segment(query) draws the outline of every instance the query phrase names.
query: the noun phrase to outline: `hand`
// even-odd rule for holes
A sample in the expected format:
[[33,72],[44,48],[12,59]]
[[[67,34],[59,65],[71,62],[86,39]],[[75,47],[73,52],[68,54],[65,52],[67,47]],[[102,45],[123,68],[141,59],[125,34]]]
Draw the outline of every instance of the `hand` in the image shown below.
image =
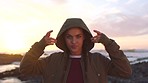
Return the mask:
[[47,33],[44,38],[45,39],[45,43],[48,45],[52,45],[57,42],[57,40],[51,37],[50,36],[51,32],[53,32],[53,30],[52,30],[48,32]]
[[91,41],[94,43],[99,43],[101,38],[101,35],[102,33],[96,30],[92,30],[96,33],[97,33],[97,35],[91,38]]

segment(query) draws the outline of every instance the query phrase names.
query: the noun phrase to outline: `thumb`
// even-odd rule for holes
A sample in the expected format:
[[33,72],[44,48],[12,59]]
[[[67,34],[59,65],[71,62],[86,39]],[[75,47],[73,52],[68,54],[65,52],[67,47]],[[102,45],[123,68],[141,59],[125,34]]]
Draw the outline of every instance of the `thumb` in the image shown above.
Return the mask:
[[102,33],[100,31],[94,30],[92,30],[96,33],[98,34],[96,35],[100,35]]

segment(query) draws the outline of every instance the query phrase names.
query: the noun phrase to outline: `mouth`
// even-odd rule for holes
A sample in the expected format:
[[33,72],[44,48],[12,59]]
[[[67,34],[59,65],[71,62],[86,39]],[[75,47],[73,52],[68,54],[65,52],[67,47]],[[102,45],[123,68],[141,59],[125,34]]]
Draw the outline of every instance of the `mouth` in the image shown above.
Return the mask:
[[76,49],[78,47],[76,45],[72,45],[71,47],[72,49]]

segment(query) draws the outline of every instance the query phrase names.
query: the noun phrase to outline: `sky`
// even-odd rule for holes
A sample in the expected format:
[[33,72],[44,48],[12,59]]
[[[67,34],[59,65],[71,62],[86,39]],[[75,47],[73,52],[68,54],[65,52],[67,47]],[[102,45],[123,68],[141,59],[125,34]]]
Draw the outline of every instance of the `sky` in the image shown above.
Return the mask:
[[[65,20],[68,18],[82,18],[83,20],[89,28],[92,34],[96,35],[93,31],[94,29],[106,34],[109,38],[113,39],[119,44],[121,49],[148,49],[148,0],[0,0],[0,53],[23,53],[28,51],[35,42],[40,41],[45,34],[50,30],[53,30],[52,34],[50,35],[54,38],[56,38],[57,34]],[[49,46],[44,50],[58,50],[58,48],[54,45],[50,46]],[[104,49],[104,47],[103,46],[99,44],[95,44],[94,50],[95,49]]]

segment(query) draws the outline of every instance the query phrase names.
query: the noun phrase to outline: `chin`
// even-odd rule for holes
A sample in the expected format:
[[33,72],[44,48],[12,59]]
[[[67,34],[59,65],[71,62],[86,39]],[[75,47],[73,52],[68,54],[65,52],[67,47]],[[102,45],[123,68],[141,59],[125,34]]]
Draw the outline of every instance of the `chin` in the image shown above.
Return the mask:
[[80,54],[79,50],[71,50],[71,53],[74,54]]

